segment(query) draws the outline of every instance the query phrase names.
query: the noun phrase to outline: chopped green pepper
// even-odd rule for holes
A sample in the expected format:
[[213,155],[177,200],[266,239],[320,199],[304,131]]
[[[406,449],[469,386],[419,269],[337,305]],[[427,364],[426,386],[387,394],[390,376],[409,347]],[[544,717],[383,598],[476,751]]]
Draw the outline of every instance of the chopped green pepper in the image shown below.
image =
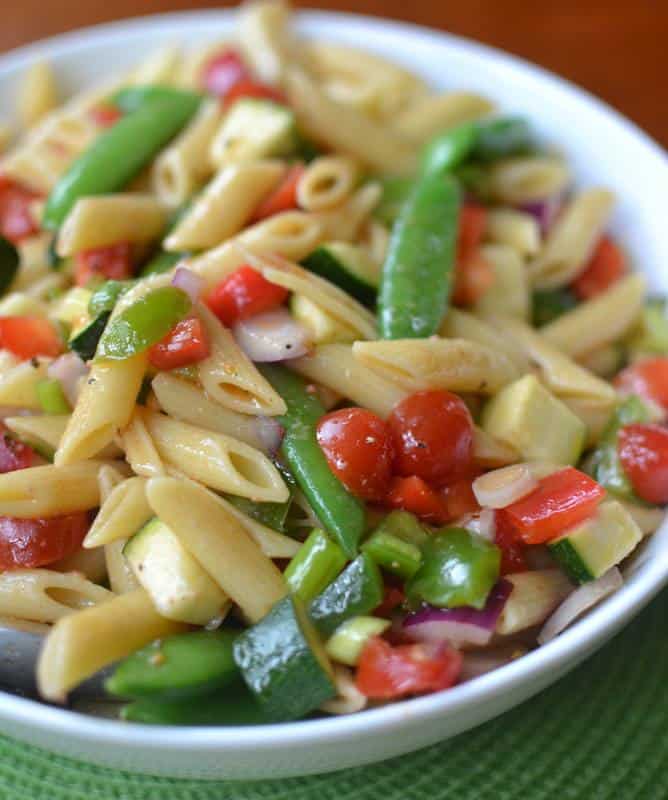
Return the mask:
[[415,515],[409,512],[401,510],[396,510],[389,513],[374,530],[373,534],[389,534],[411,544],[421,547],[426,541],[429,535],[423,526]]
[[52,415],[69,414],[71,410],[70,406],[65,396],[60,382],[56,379],[45,378],[37,382],[36,387],[37,396],[44,413]]
[[88,308],[91,317],[95,317],[104,312],[111,312],[119,298],[135,285],[135,281],[129,280],[120,281],[114,280],[108,280],[94,291],[89,301]]
[[389,533],[376,531],[371,536],[362,546],[362,551],[368,553],[377,565],[388,571],[395,574],[404,579],[409,579],[416,573],[421,564],[422,558],[420,548],[415,545]]

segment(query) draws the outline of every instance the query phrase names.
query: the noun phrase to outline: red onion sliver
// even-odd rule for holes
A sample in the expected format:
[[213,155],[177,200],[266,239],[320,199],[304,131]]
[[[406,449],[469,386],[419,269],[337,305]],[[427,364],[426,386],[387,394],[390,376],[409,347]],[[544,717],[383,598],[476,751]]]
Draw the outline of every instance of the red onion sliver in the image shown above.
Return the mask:
[[233,333],[240,347],[253,362],[276,362],[298,357],[307,353],[309,349],[309,335],[305,328],[293,319],[286,309],[282,308],[262,313],[239,322],[234,326]]
[[462,607],[450,609],[440,609],[429,606],[407,616],[403,624],[403,632],[412,639],[435,642],[447,640],[456,645],[465,645],[484,646],[489,643],[498,619],[513,588],[509,581],[500,579],[491,591],[485,607],[481,610],[470,607]]
[[566,598],[547,621],[537,637],[540,644],[544,644],[555,638],[586,611],[619,588],[623,585],[623,579],[618,567],[613,567],[597,580],[583,584]]
[[259,441],[264,451],[273,456],[277,453],[280,447],[285,431],[282,425],[275,418],[264,416],[258,416],[256,419],[256,430]]
[[178,288],[185,292],[190,298],[194,305],[198,301],[204,286],[203,278],[186,267],[176,267],[171,283],[174,287]]
[[47,373],[50,377],[59,381],[70,406],[75,407],[79,393],[80,379],[88,374],[88,368],[82,359],[75,352],[70,352],[59,357],[48,366]]
[[557,194],[543,200],[528,202],[520,205],[518,209],[534,216],[538,223],[543,236],[546,235],[555,221],[561,209],[563,202],[563,198],[561,194]]

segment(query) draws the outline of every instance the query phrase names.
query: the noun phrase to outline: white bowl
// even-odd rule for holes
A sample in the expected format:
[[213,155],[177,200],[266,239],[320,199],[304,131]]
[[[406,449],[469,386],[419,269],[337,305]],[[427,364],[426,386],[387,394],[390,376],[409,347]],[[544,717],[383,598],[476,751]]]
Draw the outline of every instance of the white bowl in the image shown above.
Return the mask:
[[[119,768],[169,776],[204,778],[252,778],[292,776],[340,769],[393,757],[451,737],[506,711],[557,680],[618,632],[668,581],[668,525],[664,525],[635,558],[622,589],[552,643],[495,672],[442,693],[399,703],[356,715],[253,728],[185,728],[147,727],[88,717],[5,694],[0,695],[0,724],[4,733],[63,754]],[[469,88],[494,97],[505,109],[528,114],[540,135],[565,151],[581,183],[610,186],[620,196],[613,226],[639,267],[648,274],[654,289],[668,290],[668,231],[664,222],[668,200],[668,161],[659,147],[627,120],[585,92],[527,63],[478,44],[422,28],[350,15],[306,13],[299,16],[300,32],[362,46],[408,65],[440,88]],[[84,30],[28,46],[0,58],[0,108],[9,108],[20,72],[37,57],[50,60],[68,89],[78,88],[130,64],[163,41],[211,41],[233,24],[233,14],[223,11],[158,16]]]

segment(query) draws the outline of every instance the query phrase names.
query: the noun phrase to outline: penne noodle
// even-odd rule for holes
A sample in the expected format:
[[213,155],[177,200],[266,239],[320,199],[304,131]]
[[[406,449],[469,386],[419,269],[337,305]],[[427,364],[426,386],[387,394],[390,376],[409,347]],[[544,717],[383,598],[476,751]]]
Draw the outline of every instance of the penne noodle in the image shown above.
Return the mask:
[[144,411],[141,407],[137,406],[130,422],[118,435],[119,444],[124,453],[127,460],[135,474],[145,477],[152,477],[165,474],[165,470],[159,455],[146,428],[144,417]]
[[4,370],[0,377],[0,406],[11,406],[34,410],[41,410],[41,404],[37,395],[36,385],[47,376],[47,368],[52,359],[39,357],[31,360],[21,362]]
[[323,156],[317,158],[309,164],[297,185],[296,197],[299,207],[307,211],[323,211],[330,210],[344,203],[354,188],[358,175],[358,167],[352,159],[344,156]]
[[121,539],[126,539],[138,531],[153,515],[145,495],[146,479],[136,476],[124,480],[112,488],[108,495],[104,498],[99,511],[89,530],[83,543],[83,547],[89,549],[99,547]]
[[239,42],[245,57],[256,75],[262,80],[270,84],[280,83],[290,62],[292,54],[295,49],[288,26],[289,9],[286,3],[276,0],[256,0],[242,7],[239,16]]
[[566,190],[570,182],[571,176],[565,163],[558,157],[538,155],[540,156],[525,156],[499,160],[491,167],[487,175],[487,191],[497,201],[511,205],[516,205],[545,199],[560,194]]
[[540,227],[536,218],[530,214],[520,211],[502,208],[489,210],[486,216],[485,239],[491,243],[505,245],[514,249],[523,257],[535,256],[539,252],[541,245],[541,234]]
[[467,122],[473,121],[489,114],[494,110],[494,105],[482,96],[465,92],[450,92],[445,94],[424,96],[406,108],[396,117],[395,124],[397,131],[420,146],[424,145],[433,137],[442,132]]
[[24,75],[19,91],[18,104],[19,117],[24,128],[31,128],[57,106],[58,102],[55,78],[50,66],[45,61],[34,61]]
[[484,317],[489,314],[498,314],[527,321],[530,313],[531,298],[525,268],[520,255],[513,249],[507,245],[495,244],[482,245],[480,250],[481,256],[493,267],[494,281],[490,288],[479,298],[474,307],[474,312]]

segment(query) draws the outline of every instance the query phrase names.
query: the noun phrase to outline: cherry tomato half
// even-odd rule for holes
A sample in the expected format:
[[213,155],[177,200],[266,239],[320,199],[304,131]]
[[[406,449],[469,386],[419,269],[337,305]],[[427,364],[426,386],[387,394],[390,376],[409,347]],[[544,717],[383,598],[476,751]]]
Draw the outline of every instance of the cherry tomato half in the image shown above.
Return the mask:
[[76,286],[86,287],[93,280],[97,278],[104,280],[124,280],[131,277],[133,272],[132,257],[132,246],[128,243],[119,243],[114,245],[86,250],[76,254],[74,268]]
[[9,178],[4,176],[0,176],[0,234],[15,244],[39,232],[39,226],[32,213],[31,208],[33,202],[39,197],[37,193]]
[[89,519],[86,511],[72,514],[48,518],[26,519],[7,517],[0,517],[0,571],[24,568],[35,568],[49,564],[71,555],[79,549],[89,527]]
[[207,304],[216,315],[226,326],[231,327],[237,322],[263,312],[271,310],[283,304],[287,298],[289,293],[287,289],[267,281],[258,271],[247,265],[243,265],[219,283],[211,292],[206,300]]
[[62,342],[53,324],[45,319],[34,317],[18,317],[0,317],[0,347],[10,351],[19,358],[25,360],[38,356],[45,356],[54,357],[62,353]]
[[623,468],[628,476],[637,495],[647,502],[661,505],[668,504],[668,430],[658,425],[632,424],[621,428],[618,437],[618,453]]
[[495,515],[495,532],[494,541],[501,551],[501,559],[500,574],[503,575],[526,571],[528,568],[525,555],[525,547],[518,539],[515,530],[509,522],[507,518],[497,512]]
[[660,406],[668,411],[668,357],[658,357],[640,361],[627,367],[618,374],[614,380],[614,386],[621,394],[635,394]]
[[626,259],[620,248],[608,237],[603,237],[594,251],[585,269],[573,283],[571,287],[576,296],[583,300],[592,298],[605,291],[624,276],[627,271]]
[[215,55],[206,62],[202,71],[202,84],[208,92],[221,98],[225,98],[232,87],[240,81],[250,78],[250,73],[244,62],[242,57],[236,50],[228,49]]
[[370,411],[360,408],[346,408],[326,414],[319,422],[317,428],[317,440],[324,452],[329,466],[332,471],[354,495],[366,500],[380,500],[385,497],[390,483],[393,455],[391,436],[385,422]]
[[437,525],[447,523],[451,518],[446,499],[443,494],[433,489],[421,478],[417,476],[401,477],[397,476],[393,479],[388,493],[383,503],[390,508],[408,511],[414,514],[426,522]]
[[472,465],[473,451],[473,424],[470,412],[463,401],[456,395],[444,390],[418,392],[404,399],[393,410],[388,420],[393,439],[396,456],[394,467],[396,473],[403,476],[417,475],[430,483],[441,485],[453,482],[468,471]]

